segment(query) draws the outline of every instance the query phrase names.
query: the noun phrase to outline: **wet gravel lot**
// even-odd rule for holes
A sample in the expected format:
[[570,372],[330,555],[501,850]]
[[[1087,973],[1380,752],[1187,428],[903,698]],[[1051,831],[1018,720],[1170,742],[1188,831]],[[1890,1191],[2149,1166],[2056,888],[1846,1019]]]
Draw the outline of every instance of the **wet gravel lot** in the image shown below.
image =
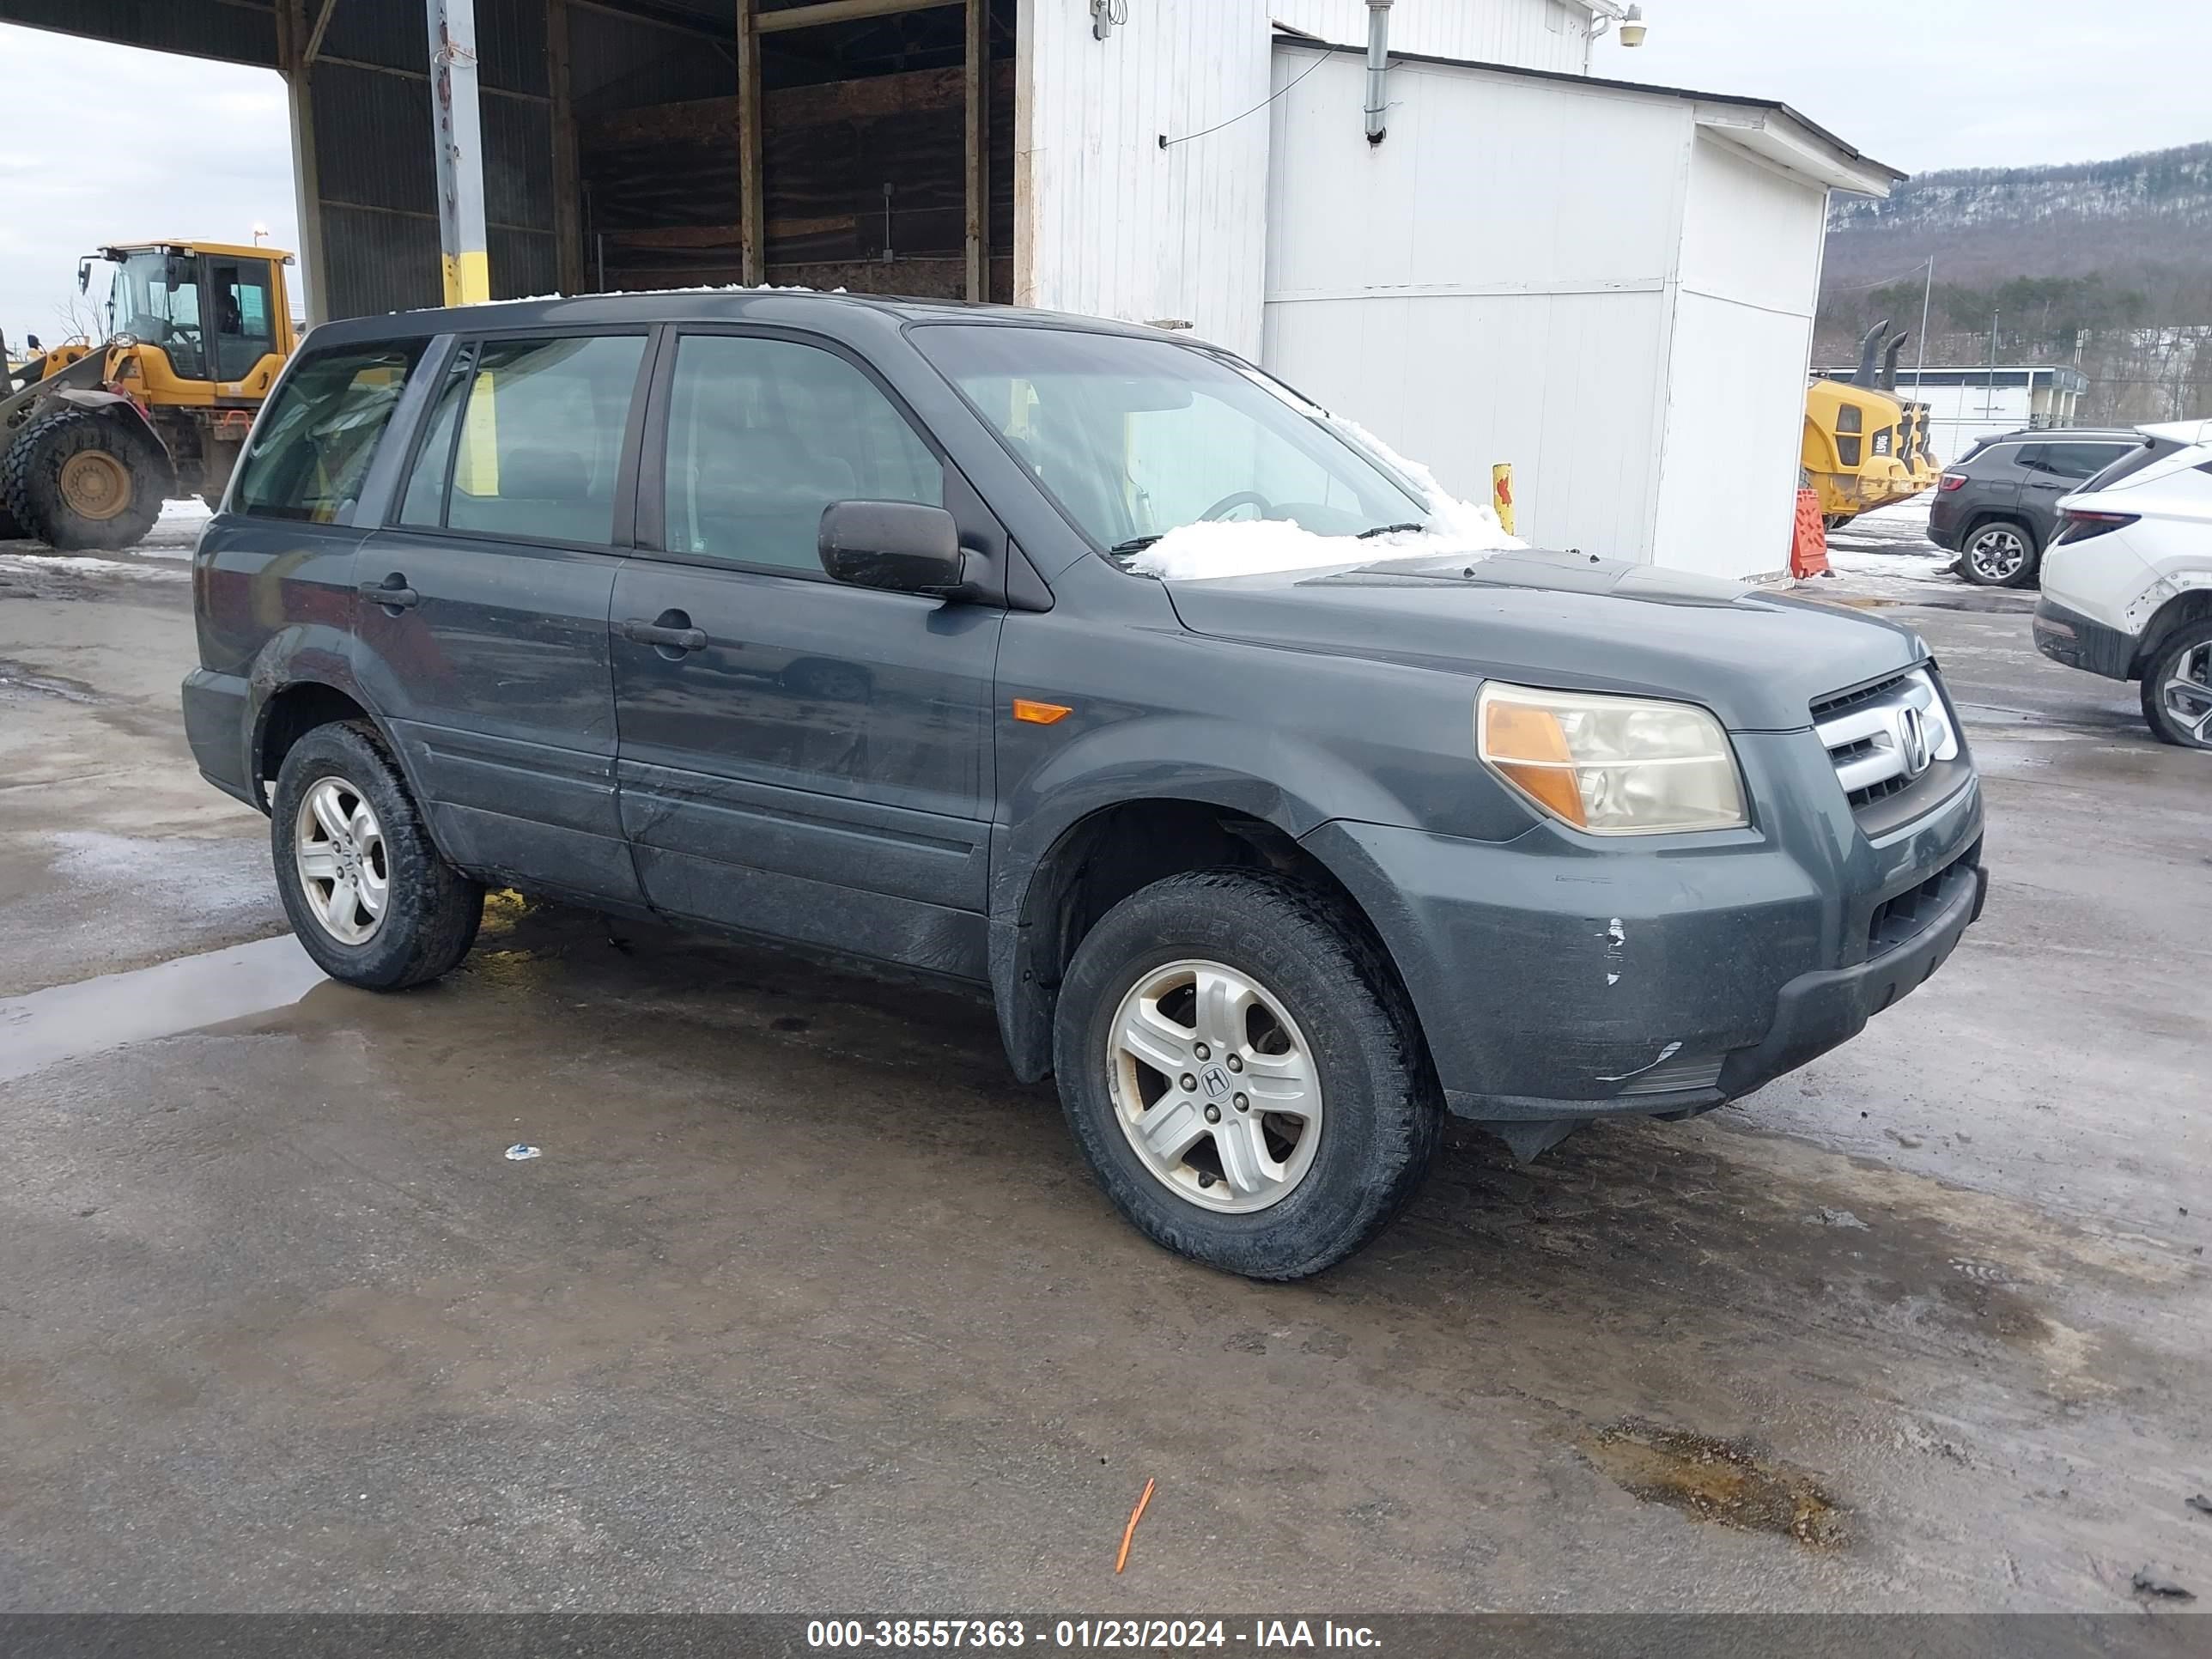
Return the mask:
[[[1251,1285],[1165,1257],[1118,1221],[1076,1163],[1049,1092],[1009,1083],[987,1010],[945,994],[502,898],[466,969],[441,987],[380,999],[319,981],[277,931],[263,821],[200,784],[184,751],[173,688],[191,653],[187,588],[172,575],[59,567],[0,546],[0,1608],[1267,1609],[2186,1609],[2132,1588],[2146,1565],[2212,1603],[2212,1518],[2186,1503],[2212,1485],[2212,759],[2154,745],[2127,690],[2045,665],[2028,648],[2025,599],[1908,581],[1822,585],[1920,627],[1945,663],[1988,780],[1990,908],[1942,973],[1848,1048],[1696,1123],[1601,1125],[1526,1165],[1459,1128],[1412,1214],[1352,1265],[1304,1286]],[[1130,1504],[1158,1482],[1125,1574],[1111,1570]]]

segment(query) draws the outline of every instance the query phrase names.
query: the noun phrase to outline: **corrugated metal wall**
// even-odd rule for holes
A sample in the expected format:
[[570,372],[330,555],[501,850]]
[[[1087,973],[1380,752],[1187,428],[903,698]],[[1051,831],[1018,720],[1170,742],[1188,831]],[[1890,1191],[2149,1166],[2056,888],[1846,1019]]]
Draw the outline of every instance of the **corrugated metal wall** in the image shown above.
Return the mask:
[[[342,317],[437,305],[442,302],[425,14],[420,4],[339,4],[310,75],[328,313]],[[552,213],[552,137],[546,66],[544,0],[479,0],[477,8],[487,216],[493,291],[500,298],[549,292],[557,285]]]
[[[1391,12],[1390,40],[1394,51],[1577,73],[1583,70],[1589,24],[1588,10],[1563,0],[1398,0]],[[1275,0],[1269,9],[1273,19],[1334,43],[1364,45],[1369,33],[1366,0]]]
[[724,6],[726,38],[717,41],[697,32],[647,20],[620,16],[592,7],[571,6],[569,20],[573,97],[580,114],[714,97],[736,95],[735,5]]
[[149,48],[270,68],[277,66],[276,32],[273,8],[266,0],[0,0],[0,21]]

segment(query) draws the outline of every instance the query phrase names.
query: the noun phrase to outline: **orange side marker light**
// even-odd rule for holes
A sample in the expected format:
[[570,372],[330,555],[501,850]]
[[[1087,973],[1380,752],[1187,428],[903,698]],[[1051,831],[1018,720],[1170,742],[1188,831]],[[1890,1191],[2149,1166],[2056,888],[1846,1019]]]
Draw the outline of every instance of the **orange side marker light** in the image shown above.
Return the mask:
[[1018,721],[1049,726],[1058,722],[1073,712],[1070,706],[1020,698],[1015,698],[1012,704],[1013,717]]

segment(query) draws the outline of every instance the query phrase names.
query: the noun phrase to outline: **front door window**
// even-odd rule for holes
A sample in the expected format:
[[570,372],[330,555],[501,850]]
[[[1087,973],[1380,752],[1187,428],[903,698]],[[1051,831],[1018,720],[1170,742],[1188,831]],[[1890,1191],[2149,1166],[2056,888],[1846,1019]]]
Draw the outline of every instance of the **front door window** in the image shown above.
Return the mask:
[[214,309],[216,378],[230,382],[245,379],[262,359],[276,349],[268,266],[264,263],[214,261],[210,267]]

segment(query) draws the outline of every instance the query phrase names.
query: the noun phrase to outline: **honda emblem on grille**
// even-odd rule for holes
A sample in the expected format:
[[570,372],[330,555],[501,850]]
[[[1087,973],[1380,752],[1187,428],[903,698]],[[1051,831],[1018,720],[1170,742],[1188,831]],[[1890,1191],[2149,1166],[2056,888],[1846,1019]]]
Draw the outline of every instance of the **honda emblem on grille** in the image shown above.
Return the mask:
[[1916,780],[1928,769],[1931,760],[1930,749],[1923,712],[1916,707],[1907,706],[1896,710],[1895,720],[1900,756],[1905,776]]

